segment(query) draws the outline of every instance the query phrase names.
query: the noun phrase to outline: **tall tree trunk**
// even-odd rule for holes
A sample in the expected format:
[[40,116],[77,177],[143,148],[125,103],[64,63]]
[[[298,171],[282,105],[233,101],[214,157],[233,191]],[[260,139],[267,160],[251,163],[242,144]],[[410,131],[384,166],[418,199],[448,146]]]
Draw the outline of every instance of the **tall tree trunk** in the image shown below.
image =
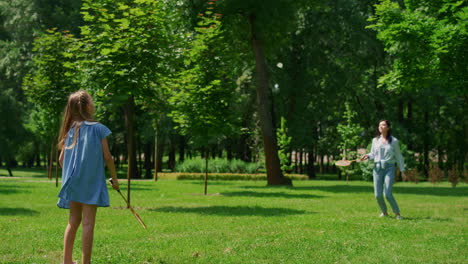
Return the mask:
[[50,149],[50,153],[48,167],[48,179],[51,180],[52,180],[53,161],[54,147],[54,140],[52,136],[51,140]]
[[58,187],[58,176],[59,158],[58,139],[58,132],[60,128],[60,114],[58,113],[56,113],[55,117],[56,123],[56,127],[55,131],[57,131],[57,134],[54,134],[53,139],[54,137],[53,143],[54,141],[53,145],[55,153],[55,173],[56,187]]
[[233,140],[231,139],[227,139],[226,142],[226,150],[227,158],[230,162],[233,158],[233,154],[232,149],[233,142],[232,144]]
[[13,177],[13,174],[11,168],[11,163],[12,165],[11,159],[7,158],[5,164],[6,162],[6,168],[8,172],[10,177]]
[[313,148],[311,148],[308,153],[308,159],[307,170],[307,174],[310,180],[311,179],[315,179],[316,177],[314,165],[314,155]]
[[160,130],[158,130],[158,136],[157,153],[158,151],[157,158],[157,168],[158,172],[162,172],[163,170],[163,159],[165,148],[165,140],[166,142],[165,134],[160,132],[162,131]]
[[208,176],[208,162],[209,156],[208,149],[205,156],[205,169],[204,186],[204,195],[207,195]]
[[184,161],[185,157],[185,146],[186,148],[185,136],[180,136],[179,147],[179,163],[182,163]]
[[56,187],[58,187],[58,173],[59,161],[58,163],[59,155],[59,151],[57,145],[56,147],[57,143],[56,141],[55,148],[55,163],[56,161],[55,166],[55,173]]
[[[413,103],[411,98],[409,98],[408,105],[407,119],[407,123],[409,126],[409,130],[411,134],[412,129],[413,119]],[[408,148],[410,149],[414,149],[414,145],[411,140],[409,143],[408,141]]]
[[141,146],[142,144],[141,139],[139,136],[138,139],[136,143],[137,147],[137,151],[138,167],[137,165],[138,171],[138,175],[141,175],[143,170],[142,152]]
[[[34,142],[35,153],[35,157],[36,167],[39,168],[41,167],[41,159],[39,143],[38,142]],[[0,165],[1,167],[1,163],[0,161]]]
[[320,174],[324,174],[324,155],[320,155],[319,165],[320,167]]
[[292,185],[291,180],[283,176],[280,166],[280,163],[277,150],[278,150],[271,111],[271,107],[270,92],[268,88],[268,84],[269,82],[267,74],[266,61],[263,44],[257,34],[256,23],[256,18],[254,14],[249,16],[251,28],[251,37],[253,51],[255,55],[256,66],[257,94],[258,105],[259,109],[258,110],[265,154],[265,161],[267,173],[267,179],[268,185]]
[[151,157],[152,151],[151,146],[152,146],[150,142],[146,142],[144,145],[144,159],[145,177],[147,179],[151,179],[152,175],[151,171],[152,169]]
[[134,99],[133,95],[129,97],[127,102],[124,107],[125,123],[126,128],[127,144],[128,165],[127,178],[127,199],[128,203],[127,207],[129,207],[131,203],[130,204],[131,199],[130,194],[131,178],[138,178],[138,173],[136,161],[135,133],[134,132],[134,116],[135,106]]
[[159,134],[159,124],[157,124],[155,131],[155,141],[154,158],[154,181],[157,181],[158,179],[159,166],[158,162],[159,152],[159,145],[158,147],[159,142],[158,138]]
[[[430,167],[429,158],[429,147],[430,149],[429,142],[429,133],[430,129],[428,126],[424,133],[424,140],[423,138],[424,143],[423,150],[424,154],[423,155],[424,160],[423,161],[423,170],[425,178],[428,179],[429,175],[429,165]],[[427,108],[424,113],[424,121],[426,126],[430,125],[429,124],[429,114]]]
[[300,149],[299,154],[299,174],[303,174],[303,151],[304,150]]
[[176,154],[175,153],[175,136],[174,134],[170,134],[169,141],[169,150],[168,167],[173,173],[175,170],[176,161],[175,158]]

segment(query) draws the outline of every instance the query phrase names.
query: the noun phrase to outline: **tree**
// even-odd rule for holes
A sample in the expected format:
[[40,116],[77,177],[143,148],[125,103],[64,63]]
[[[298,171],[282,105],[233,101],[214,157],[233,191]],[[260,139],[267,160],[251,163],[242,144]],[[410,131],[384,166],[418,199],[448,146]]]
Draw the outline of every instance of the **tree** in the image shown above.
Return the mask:
[[[437,146],[445,146],[449,166],[456,165],[461,174],[467,157],[466,147],[468,143],[467,139],[460,140],[459,135],[467,133],[468,121],[465,115],[467,102],[466,92],[468,69],[466,48],[468,8],[465,1],[428,1],[408,0],[397,3],[387,0],[383,0],[376,7],[376,14],[370,20],[374,23],[369,27],[376,30],[378,39],[384,43],[386,52],[392,56],[393,64],[390,70],[379,79],[379,83],[387,89],[392,90],[415,93],[425,98],[418,102],[420,107],[408,110],[411,115],[416,114],[412,119],[418,122],[415,129],[418,134],[416,139],[422,154],[424,175],[428,176],[430,153]],[[450,131],[443,129],[438,130],[434,127],[446,128],[451,127]],[[443,156],[443,150],[439,147],[437,151]],[[454,104],[465,106],[451,108]],[[431,131],[441,131],[435,134]]]
[[277,131],[277,136],[279,148],[278,154],[280,159],[281,164],[281,168],[283,172],[288,172],[292,170],[291,162],[291,158],[290,145],[292,139],[293,138],[288,135],[288,129],[286,125],[286,119],[283,117],[281,117],[281,125],[279,129]]
[[[30,102],[39,106],[38,108],[46,112],[50,119],[49,136],[49,142],[51,142],[50,161],[48,173],[50,179],[52,175],[53,160],[58,161],[58,149],[56,148],[60,121],[60,114],[66,105],[67,95],[76,90],[76,88],[71,77],[72,75],[70,65],[74,64],[74,57],[72,51],[76,45],[76,41],[71,34],[58,32],[53,28],[34,41],[34,47],[33,68],[32,73],[25,76],[23,83],[23,88]],[[56,169],[56,185],[58,188],[58,166]]]
[[[359,136],[362,134],[363,130],[359,125],[355,124],[353,119],[355,118],[356,114],[350,107],[349,103],[345,103],[345,109],[343,116],[345,120],[345,124],[337,124],[337,131],[341,137],[340,148],[342,151],[342,159],[350,160],[354,160],[358,158],[357,153],[357,148],[362,142],[362,138]],[[360,172],[358,168],[341,167],[342,170],[344,170],[348,180],[349,174],[359,174]]]
[[[170,115],[178,125],[177,127],[183,135],[190,134],[195,145],[203,148],[206,162],[204,195],[207,194],[209,147],[219,141],[221,137],[232,134],[236,119],[232,112],[232,108],[235,101],[234,91],[231,72],[229,70],[229,52],[225,52],[226,47],[222,37],[219,19],[208,17],[202,17],[198,25],[192,44],[185,57],[186,69],[180,73],[175,83],[175,93],[170,99],[173,109]],[[212,13],[208,12],[204,14],[210,15]]]
[[258,112],[265,156],[265,163],[267,171],[267,181],[269,185],[292,185],[291,180],[287,178],[282,174],[278,154],[278,147],[276,139],[274,114],[271,110],[275,107],[272,103],[268,62],[269,55],[271,56],[274,50],[281,46],[286,38],[289,30],[295,26],[297,11],[306,1],[287,1],[283,0],[267,1],[252,1],[246,0],[242,1],[230,0],[221,1],[221,6],[220,10],[223,15],[223,20],[229,29],[237,33],[237,37],[245,41],[249,41],[255,67],[255,73],[257,97]]
[[0,122],[5,125],[0,126],[0,157],[5,160],[6,168],[10,176],[14,176],[11,169],[12,168],[15,155],[18,151],[18,147],[24,138],[25,134],[25,130],[20,122],[16,122],[21,119],[21,108],[18,102],[14,97],[12,89],[0,89]]
[[[172,35],[168,27],[173,16],[163,7],[164,2],[147,0],[131,1],[120,0],[116,1],[111,0],[97,1],[87,0],[83,2],[82,13],[87,25],[81,27],[81,33],[83,37],[84,49],[87,56],[82,60],[84,80],[89,87],[93,89],[99,98],[112,97],[117,106],[123,106],[127,141],[128,163],[128,177],[130,187],[130,179],[137,177],[135,134],[134,122],[135,116],[135,101],[142,98],[155,96],[151,88],[166,72],[167,61],[170,61],[170,51],[175,47],[171,39]],[[130,190],[128,186],[128,201],[130,202]]]

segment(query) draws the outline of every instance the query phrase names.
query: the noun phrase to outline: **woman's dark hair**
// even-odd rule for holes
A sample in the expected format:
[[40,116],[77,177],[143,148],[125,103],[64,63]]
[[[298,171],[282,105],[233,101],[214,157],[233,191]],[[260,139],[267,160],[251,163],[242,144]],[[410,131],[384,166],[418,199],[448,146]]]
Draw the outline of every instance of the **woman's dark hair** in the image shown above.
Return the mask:
[[386,120],[380,120],[378,123],[377,129],[376,132],[376,138],[377,138],[381,135],[378,128],[381,122],[385,122],[388,128],[387,138],[386,138],[389,144],[391,144],[392,140],[392,134],[391,125],[390,121]]

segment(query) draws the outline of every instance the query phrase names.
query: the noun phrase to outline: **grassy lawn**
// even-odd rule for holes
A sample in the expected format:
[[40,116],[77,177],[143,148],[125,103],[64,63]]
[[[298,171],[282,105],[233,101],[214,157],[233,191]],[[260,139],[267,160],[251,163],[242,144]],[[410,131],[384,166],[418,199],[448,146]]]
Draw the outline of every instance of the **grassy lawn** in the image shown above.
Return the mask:
[[[149,229],[144,230],[129,211],[122,209],[126,205],[115,191],[110,190],[111,207],[98,209],[93,256],[93,263],[330,263],[466,263],[468,258],[468,220],[468,185],[461,184],[453,190],[447,182],[434,186],[428,183],[399,183],[395,185],[395,196],[402,210],[404,221],[398,221],[393,218],[380,218],[371,183],[358,181],[345,182],[339,181],[294,181],[294,188],[276,187],[265,187],[265,181],[212,181],[208,188],[209,196],[199,195],[203,192],[202,181],[179,181],[167,179],[156,182],[148,181],[132,181],[132,202]],[[56,207],[58,189],[53,181],[31,175],[23,178],[0,178],[0,231],[2,235],[0,246],[0,263],[60,263],[63,234],[69,211]],[[74,259],[80,260],[81,239],[78,233]],[[120,184],[125,189],[125,181]]]

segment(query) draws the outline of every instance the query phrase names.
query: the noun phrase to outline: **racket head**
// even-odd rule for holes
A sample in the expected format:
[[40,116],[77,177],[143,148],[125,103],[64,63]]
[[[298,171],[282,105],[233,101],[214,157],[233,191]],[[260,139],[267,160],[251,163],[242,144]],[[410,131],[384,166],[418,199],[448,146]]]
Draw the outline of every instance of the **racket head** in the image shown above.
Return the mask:
[[340,161],[336,161],[335,164],[337,166],[342,167],[346,167],[351,165],[352,161],[346,160],[338,160]]

